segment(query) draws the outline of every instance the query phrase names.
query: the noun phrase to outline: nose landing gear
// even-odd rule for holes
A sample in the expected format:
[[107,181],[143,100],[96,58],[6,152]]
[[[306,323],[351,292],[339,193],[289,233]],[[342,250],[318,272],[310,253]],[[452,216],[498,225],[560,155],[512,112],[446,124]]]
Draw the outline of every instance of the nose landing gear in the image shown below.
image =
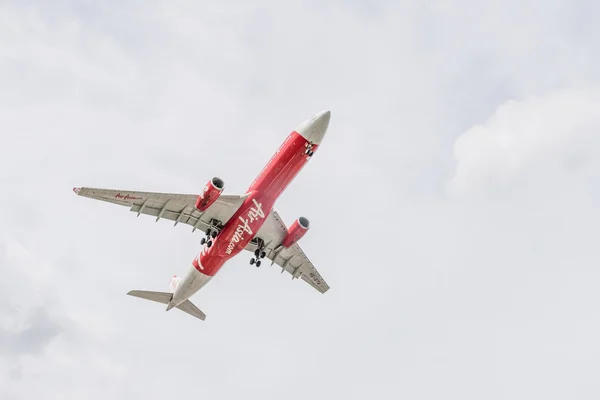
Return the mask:
[[313,153],[313,144],[311,143],[307,143],[306,146],[305,154],[309,156],[310,157],[312,157]]

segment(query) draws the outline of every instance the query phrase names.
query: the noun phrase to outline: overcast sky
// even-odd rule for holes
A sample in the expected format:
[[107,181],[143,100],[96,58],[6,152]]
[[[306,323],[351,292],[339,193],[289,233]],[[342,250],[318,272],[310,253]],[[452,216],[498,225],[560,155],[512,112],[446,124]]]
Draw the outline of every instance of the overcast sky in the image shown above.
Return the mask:
[[[598,399],[600,395],[600,247],[598,243],[600,220],[600,3],[593,1],[252,1],[0,1],[0,397],[4,399],[156,399],[179,396],[209,399]],[[192,299],[207,315],[206,321],[125,295],[130,289],[167,290],[172,274],[184,275],[200,248],[201,232],[130,213],[128,209],[76,196],[72,186],[197,193],[212,176],[224,178],[227,194],[242,194],[294,126],[324,108],[333,111],[330,127],[320,150],[275,205],[287,223],[306,215],[313,227],[300,244],[332,288],[324,296],[275,267],[250,267],[248,253],[233,259]]]

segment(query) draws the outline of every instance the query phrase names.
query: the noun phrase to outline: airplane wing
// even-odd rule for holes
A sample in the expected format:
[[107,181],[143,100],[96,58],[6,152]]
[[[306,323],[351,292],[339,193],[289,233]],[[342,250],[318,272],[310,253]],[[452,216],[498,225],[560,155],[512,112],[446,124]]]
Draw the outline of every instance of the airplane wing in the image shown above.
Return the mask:
[[173,221],[175,225],[182,223],[192,226],[194,232],[197,228],[204,232],[213,224],[213,228],[219,231],[243,203],[245,196],[229,195],[221,195],[206,211],[202,212],[196,209],[194,205],[199,195],[189,194],[177,194],[104,189],[82,187],[73,189],[75,193],[81,196],[112,203],[127,207],[138,215],[142,214],[156,217],[156,222],[160,219],[167,219]]
[[[284,248],[281,243],[287,233],[287,228],[279,215],[276,211],[271,211],[261,228],[258,232],[256,236],[261,238],[265,244],[266,257],[272,261],[271,265],[276,264],[282,268],[282,274],[285,270],[292,275],[292,279],[301,278],[321,293],[325,293],[329,287],[312,263],[297,243],[288,248]],[[248,245],[245,249],[253,252],[257,249],[257,243],[254,239]]]

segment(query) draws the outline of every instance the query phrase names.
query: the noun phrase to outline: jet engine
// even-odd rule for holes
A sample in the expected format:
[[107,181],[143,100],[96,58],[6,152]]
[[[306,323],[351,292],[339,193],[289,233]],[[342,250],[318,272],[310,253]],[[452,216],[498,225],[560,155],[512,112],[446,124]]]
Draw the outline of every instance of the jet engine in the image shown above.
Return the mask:
[[215,202],[222,192],[224,188],[224,181],[217,177],[213,177],[206,185],[201,193],[198,197],[195,205],[198,210],[203,212],[207,209]]
[[288,229],[288,231],[282,242],[282,244],[285,248],[289,248],[299,241],[307,232],[310,226],[309,220],[304,217],[299,217]]

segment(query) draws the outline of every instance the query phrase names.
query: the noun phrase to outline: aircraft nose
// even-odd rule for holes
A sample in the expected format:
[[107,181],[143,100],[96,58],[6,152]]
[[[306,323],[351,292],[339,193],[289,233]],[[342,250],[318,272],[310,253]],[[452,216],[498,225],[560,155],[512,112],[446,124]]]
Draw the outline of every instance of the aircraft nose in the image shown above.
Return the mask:
[[324,110],[315,115],[315,120],[323,121],[327,126],[330,120],[331,114],[330,110]]
[[299,125],[295,130],[306,139],[311,142],[318,145],[320,144],[328,128],[331,116],[331,112],[327,109],[316,114],[310,119],[305,121]]

